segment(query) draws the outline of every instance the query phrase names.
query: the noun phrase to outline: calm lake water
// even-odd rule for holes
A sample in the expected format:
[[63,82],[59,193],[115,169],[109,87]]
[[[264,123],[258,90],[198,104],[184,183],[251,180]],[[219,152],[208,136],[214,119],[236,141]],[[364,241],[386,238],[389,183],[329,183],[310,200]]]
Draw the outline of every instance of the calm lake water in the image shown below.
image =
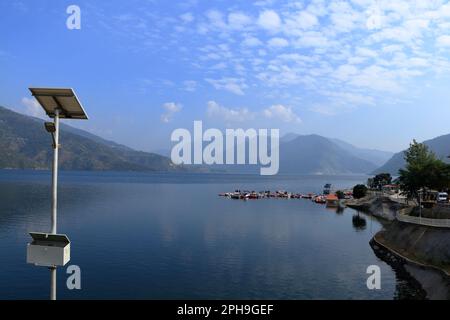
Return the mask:
[[[80,266],[82,273],[82,290],[69,291],[66,287],[66,268],[58,268],[58,298],[63,299],[338,299],[393,299],[402,290],[407,290],[407,285],[398,279],[390,267],[376,257],[369,245],[370,238],[382,227],[378,221],[361,213],[366,222],[366,228],[355,227],[351,219],[356,213],[353,209],[337,212],[303,199],[232,200],[219,197],[218,193],[237,189],[262,190],[287,190],[300,193],[321,192],[324,184],[329,183],[338,188],[349,187],[366,180],[366,177],[288,176],[269,177],[209,174],[154,174],[63,172],[60,177],[58,231],[67,234],[72,242],[71,263]],[[26,245],[29,240],[28,231],[48,231],[50,222],[50,172],[0,171],[0,299],[47,299],[49,291],[49,273],[47,269],[26,264]],[[380,265],[382,278],[382,290],[370,291],[366,286],[368,265]]]

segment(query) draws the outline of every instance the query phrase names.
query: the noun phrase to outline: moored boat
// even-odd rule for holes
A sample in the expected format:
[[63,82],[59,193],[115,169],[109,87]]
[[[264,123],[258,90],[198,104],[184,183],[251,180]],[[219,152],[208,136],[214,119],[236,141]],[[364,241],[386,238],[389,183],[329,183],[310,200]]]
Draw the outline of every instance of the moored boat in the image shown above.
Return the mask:
[[326,197],[322,196],[316,196],[313,200],[315,203],[320,204],[325,204],[326,202]]
[[253,191],[253,192],[249,194],[248,198],[251,199],[259,199],[260,197],[261,196],[257,193]]

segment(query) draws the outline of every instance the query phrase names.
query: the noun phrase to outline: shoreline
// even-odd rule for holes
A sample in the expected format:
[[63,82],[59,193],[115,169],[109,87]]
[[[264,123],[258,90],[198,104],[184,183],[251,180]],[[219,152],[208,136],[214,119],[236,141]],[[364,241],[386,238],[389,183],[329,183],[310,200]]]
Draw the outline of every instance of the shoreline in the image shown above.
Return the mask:
[[413,211],[415,207],[394,201],[386,196],[381,196],[372,193],[362,199],[346,201],[344,204],[348,207],[376,217],[381,220],[384,228],[371,239],[370,244],[376,255],[391,266],[395,270],[403,274],[409,274],[422,288],[426,293],[426,299],[450,300],[450,229],[431,227],[406,223],[396,220],[396,216],[400,211],[407,212]]
[[395,250],[391,248],[386,244],[380,242],[375,235],[369,243],[377,256],[392,267],[395,272],[400,272],[404,278],[406,273],[413,281],[413,285],[418,289],[417,285],[426,295],[422,298],[433,300],[450,300],[450,275],[443,270],[431,265],[427,265],[420,263],[402,255]]

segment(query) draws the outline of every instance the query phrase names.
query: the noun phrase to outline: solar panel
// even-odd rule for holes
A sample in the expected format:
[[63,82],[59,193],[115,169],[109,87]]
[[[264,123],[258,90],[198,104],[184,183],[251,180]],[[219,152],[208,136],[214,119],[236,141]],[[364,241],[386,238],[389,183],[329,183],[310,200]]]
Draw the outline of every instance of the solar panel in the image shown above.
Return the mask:
[[88,117],[77,97],[73,89],[67,88],[68,89],[52,88],[29,88],[32,94],[43,108],[48,116],[51,118],[55,118],[55,110],[58,109],[60,110],[60,118],[64,119],[83,119],[87,121]]

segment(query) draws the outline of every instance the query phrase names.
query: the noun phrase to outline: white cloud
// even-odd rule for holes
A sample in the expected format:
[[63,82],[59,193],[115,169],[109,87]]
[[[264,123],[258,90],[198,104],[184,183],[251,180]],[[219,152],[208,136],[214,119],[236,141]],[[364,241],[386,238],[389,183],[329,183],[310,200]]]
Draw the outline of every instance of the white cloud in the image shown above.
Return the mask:
[[414,67],[427,67],[431,64],[430,63],[427,59],[421,58],[411,58],[406,61],[407,66]]
[[302,29],[307,29],[313,27],[317,25],[319,21],[315,15],[311,13],[306,11],[303,11],[299,13],[297,17],[297,26],[301,28]]
[[295,114],[291,107],[287,107],[279,104],[280,105],[274,105],[268,108],[263,111],[264,116],[269,119],[276,119],[289,123],[300,123],[302,122],[300,117]]
[[333,75],[335,77],[343,81],[347,81],[353,76],[358,73],[359,69],[352,65],[342,65],[340,66],[339,66]]
[[[266,97],[281,99],[274,101],[294,105],[308,96],[309,101],[320,101],[314,108],[329,113],[330,109],[347,110],[339,104],[339,99],[349,105],[374,105],[386,100],[394,101],[395,96],[421,86],[426,76],[444,76],[450,73],[450,60],[448,53],[450,46],[450,4],[442,0],[395,0],[343,0],[331,1],[321,0],[280,2],[276,0],[259,1],[258,6],[236,4],[216,10],[209,10],[203,15],[185,15],[181,20],[173,19],[172,23],[178,22],[184,29],[167,40],[166,49],[173,45],[181,43],[185,49],[181,56],[187,60],[192,53],[191,64],[204,73],[205,81],[218,90],[224,90],[240,96],[248,92],[261,92]],[[194,90],[196,85],[183,83],[184,90]],[[191,28],[186,24],[195,21],[197,28]],[[342,96],[332,95],[328,92],[340,92]],[[197,31],[208,35],[199,37]],[[435,77],[427,79],[429,83],[434,81]],[[305,109],[310,109],[312,105],[306,105]],[[256,114],[263,117],[262,111]],[[289,96],[291,100],[282,100]]]
[[352,76],[349,82],[353,85],[357,87],[361,87],[376,91],[392,93],[399,93],[403,91],[402,87],[400,85],[398,77],[399,75],[395,70],[391,70],[381,67],[377,65],[372,65],[362,70],[357,74]]
[[331,45],[331,44],[327,37],[326,37],[320,32],[315,31],[311,31],[309,32],[305,32],[299,37],[295,43],[297,46],[302,47],[326,47]]
[[281,48],[286,47],[290,44],[289,43],[286,39],[278,37],[274,37],[276,38],[272,38],[268,41],[268,45],[271,47]]
[[450,36],[448,35],[442,35],[437,38],[436,43],[437,46],[442,48],[443,47],[447,48],[450,47]]
[[184,90],[191,92],[192,92],[196,91],[198,83],[197,82],[192,80],[188,80],[183,82]]
[[223,14],[217,10],[209,10],[206,14],[207,17],[211,26],[217,28],[221,29],[225,29],[228,27],[227,26],[224,20]]
[[258,1],[254,1],[253,3],[255,6],[266,7],[273,5],[275,1],[278,1],[276,0],[256,0]]
[[40,105],[37,101],[37,99],[24,97],[21,101],[22,103],[25,107],[25,113],[28,115],[35,117],[43,118],[46,116],[45,113]]
[[315,105],[310,108],[310,111],[321,114],[322,115],[329,116],[333,116],[337,114],[336,109],[336,107],[332,107],[325,105]]
[[242,42],[242,45],[246,47],[252,47],[261,46],[263,44],[258,38],[251,36],[250,37],[246,37]]
[[284,29],[286,34],[299,35],[305,30],[310,29],[318,25],[319,21],[317,17],[313,14],[307,11],[302,11],[287,19],[285,25]]
[[228,91],[237,95],[244,95],[244,91],[243,90],[247,87],[243,80],[244,79],[234,78],[223,78],[221,79],[206,79],[207,82],[214,86],[214,88],[218,89],[219,90],[224,90]]
[[322,92],[325,97],[329,98],[331,105],[338,106],[342,109],[343,106],[348,109],[363,105],[374,106],[375,102],[372,96],[365,95],[353,92],[331,91]]
[[194,17],[192,13],[188,12],[186,13],[185,13],[181,15],[180,14],[180,19],[185,23],[190,23],[194,21]]
[[213,70],[223,70],[227,68],[227,64],[224,62],[220,62],[218,63],[213,65],[210,69]]
[[161,121],[164,123],[168,123],[173,119],[174,115],[182,110],[182,105],[177,103],[172,102],[168,102],[163,105],[163,107],[165,111],[165,113],[161,115]]
[[298,124],[302,122],[301,118],[293,111],[291,107],[287,107],[280,104],[274,105],[259,112],[253,112],[246,108],[228,108],[221,105],[214,101],[209,101],[207,105],[207,113],[208,117],[217,119],[226,122],[241,122],[263,118],[270,119],[274,121],[278,120],[287,123],[291,123]]
[[[380,6],[374,5],[372,5],[366,10],[367,18],[366,22],[366,26],[368,30],[374,30],[382,28],[382,27],[385,22],[385,18],[381,9]],[[365,5],[367,4],[363,4],[363,6]]]
[[349,32],[356,28],[361,21],[361,24],[363,20],[363,16],[356,11],[355,11],[349,3],[342,1],[332,1],[329,7],[330,11],[330,20],[332,21],[334,30],[340,32]]
[[400,45],[387,45],[382,47],[382,52],[387,53],[392,53],[402,51],[403,47]]
[[380,28],[377,32],[373,33],[370,37],[371,40],[376,43],[381,43],[389,41],[393,41],[403,43],[409,46],[421,45],[423,43],[423,39],[429,32],[429,27],[430,25],[429,20],[420,18],[413,18],[407,19],[406,17],[400,16],[404,18],[395,24],[388,25],[384,28]]
[[376,58],[378,55],[378,53],[374,50],[367,48],[362,47],[358,47],[356,50],[356,55],[373,58]]
[[261,12],[258,19],[258,24],[264,29],[271,31],[275,31],[279,29],[281,25],[281,20],[278,14],[273,10],[266,10],[262,12]]
[[228,15],[228,23],[230,28],[239,30],[244,28],[252,23],[252,21],[251,17],[241,12],[233,12]]
[[224,121],[241,122],[252,119],[255,116],[247,108],[243,108],[233,109],[227,108],[220,105],[214,101],[209,101],[207,104],[207,115],[212,118],[217,118]]

